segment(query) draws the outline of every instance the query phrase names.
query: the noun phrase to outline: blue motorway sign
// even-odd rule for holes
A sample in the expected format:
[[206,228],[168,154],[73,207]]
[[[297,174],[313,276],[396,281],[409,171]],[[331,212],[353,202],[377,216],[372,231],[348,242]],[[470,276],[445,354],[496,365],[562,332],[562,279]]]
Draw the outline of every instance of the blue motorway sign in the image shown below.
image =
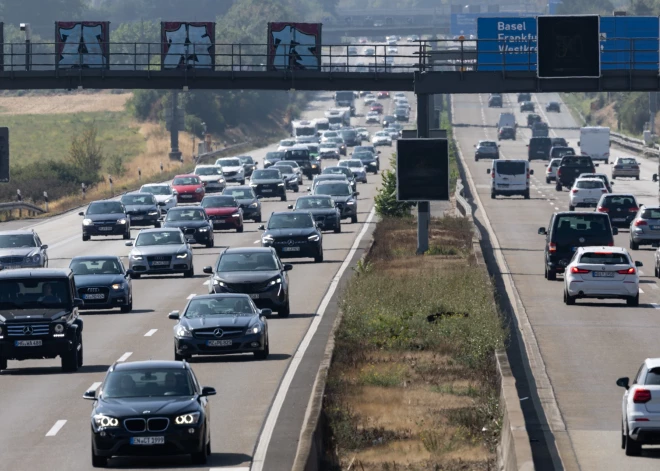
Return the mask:
[[488,18],[478,18],[477,65],[477,70],[481,71],[506,70],[536,70],[537,56],[536,52],[537,44],[537,26],[535,17],[505,18],[500,17]]
[[658,17],[628,17],[619,16],[615,17],[601,17],[600,22],[601,48],[601,70],[628,70],[632,69],[643,70],[659,70],[659,22]]

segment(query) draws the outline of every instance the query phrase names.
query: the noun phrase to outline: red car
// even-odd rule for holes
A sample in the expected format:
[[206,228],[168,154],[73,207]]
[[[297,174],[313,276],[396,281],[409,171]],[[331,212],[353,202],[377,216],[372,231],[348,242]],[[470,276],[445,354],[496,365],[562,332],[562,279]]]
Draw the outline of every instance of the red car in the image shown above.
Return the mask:
[[390,93],[387,91],[382,91],[378,93],[377,97],[378,99],[382,99],[389,98],[390,97]]
[[208,196],[204,197],[201,203],[213,225],[214,230],[221,229],[235,230],[239,233],[242,233],[244,229],[243,222],[243,212],[235,198],[228,195],[218,195],[216,196]]
[[177,199],[178,203],[197,203],[201,202],[205,194],[204,184],[198,175],[191,174],[184,175],[179,175],[175,176],[172,182],[172,187],[177,193]]
[[382,115],[383,112],[383,105],[380,103],[373,103],[370,108],[370,111],[375,111]]

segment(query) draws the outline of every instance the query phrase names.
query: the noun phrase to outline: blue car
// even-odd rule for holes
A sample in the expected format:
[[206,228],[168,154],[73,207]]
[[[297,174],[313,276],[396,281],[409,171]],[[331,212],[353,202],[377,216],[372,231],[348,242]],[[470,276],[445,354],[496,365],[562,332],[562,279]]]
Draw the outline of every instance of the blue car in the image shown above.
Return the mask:
[[80,309],[92,310],[119,309],[124,313],[132,312],[133,304],[133,298],[131,277],[132,271],[125,269],[119,257],[113,256],[80,256],[72,259],[69,266],[73,273],[78,298],[83,300],[84,304]]

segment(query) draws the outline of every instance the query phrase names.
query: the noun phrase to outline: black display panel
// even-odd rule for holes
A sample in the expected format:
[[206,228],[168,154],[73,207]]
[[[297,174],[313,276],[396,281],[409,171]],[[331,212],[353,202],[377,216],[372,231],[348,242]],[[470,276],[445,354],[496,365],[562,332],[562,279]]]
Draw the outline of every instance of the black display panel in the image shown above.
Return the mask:
[[418,139],[397,139],[397,201],[449,201],[449,152],[447,139]]
[[541,16],[537,17],[538,77],[545,78],[600,77],[600,63],[601,55],[599,34],[600,24],[600,18],[596,15],[586,15],[582,16]]

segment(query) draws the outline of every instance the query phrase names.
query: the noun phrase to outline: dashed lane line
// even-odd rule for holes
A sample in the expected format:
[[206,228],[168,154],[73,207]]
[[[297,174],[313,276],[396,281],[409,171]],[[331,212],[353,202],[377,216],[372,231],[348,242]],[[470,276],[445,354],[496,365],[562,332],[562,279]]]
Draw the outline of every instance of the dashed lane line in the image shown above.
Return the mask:
[[89,391],[95,391],[99,388],[102,383],[100,382],[95,382],[86,390]]
[[116,361],[119,362],[123,362],[125,361],[131,356],[133,352],[126,352]]
[[67,420],[58,420],[53,426],[46,434],[47,437],[54,436],[60,431],[65,424],[66,424]]
[[154,335],[158,330],[159,329],[152,329],[143,335],[146,337],[150,337]]

